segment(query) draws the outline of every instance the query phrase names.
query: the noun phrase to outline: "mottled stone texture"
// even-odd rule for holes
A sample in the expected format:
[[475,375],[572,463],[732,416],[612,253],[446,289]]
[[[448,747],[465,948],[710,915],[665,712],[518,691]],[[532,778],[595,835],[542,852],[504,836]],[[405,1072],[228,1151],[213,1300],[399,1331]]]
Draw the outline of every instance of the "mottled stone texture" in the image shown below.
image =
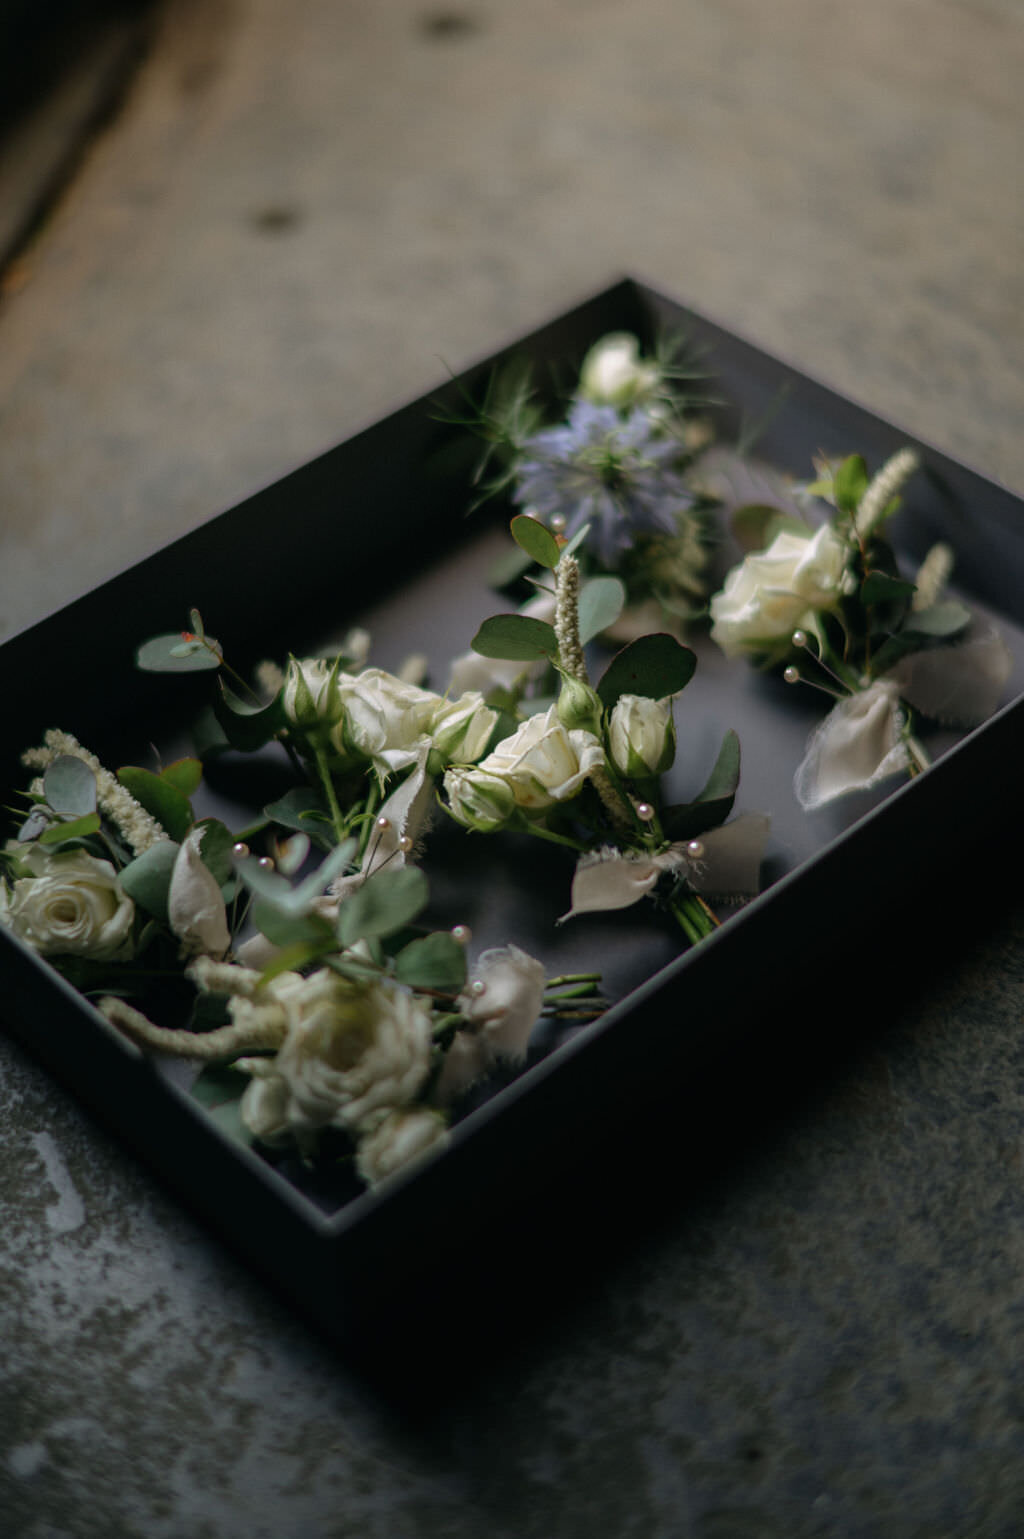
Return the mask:
[[[0,634],[15,629],[440,377],[629,268],[688,300],[1022,490],[1024,247],[1020,171],[1024,19],[1010,0],[715,0],[528,0],[433,6],[408,0],[210,0],[167,5],[161,29],[118,118],[98,137],[0,309],[0,462],[3,544]],[[1001,897],[982,939],[958,940],[958,916],[979,900],[954,821],[935,835],[949,844],[949,928],[935,938],[942,965],[888,1002],[868,949],[852,957],[835,993],[863,992],[864,1043],[787,1090],[733,1108],[745,1131],[736,1156],[661,1175],[660,1209],[568,1287],[538,1255],[528,1333],[506,1308],[480,1333],[512,1348],[491,1375],[450,1395],[435,1413],[398,1414],[223,1252],[17,1050],[0,1043],[3,1377],[0,1393],[0,1509],[4,1534],[24,1539],[313,1539],[577,1539],[801,1539],[812,1536],[1017,1539],[1024,1502],[1023,909]],[[796,976],[791,1000],[753,1001],[769,1029],[812,1009],[827,1034],[830,998],[804,999]],[[460,1332],[459,1300],[437,1330]]]

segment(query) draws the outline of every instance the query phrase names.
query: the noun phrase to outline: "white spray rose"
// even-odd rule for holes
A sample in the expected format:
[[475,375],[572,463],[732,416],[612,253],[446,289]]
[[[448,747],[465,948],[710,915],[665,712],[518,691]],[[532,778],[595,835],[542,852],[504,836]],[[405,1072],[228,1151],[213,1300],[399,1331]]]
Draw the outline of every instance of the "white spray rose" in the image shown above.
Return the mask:
[[80,850],[53,853],[38,844],[29,845],[20,864],[24,874],[15,880],[2,918],[18,937],[43,955],[75,955],[103,961],[129,960],[134,950],[132,931],[135,912],[134,903],[121,888],[114,865]]
[[584,359],[580,374],[580,394],[596,404],[626,408],[651,395],[660,384],[660,370],[654,362],[641,360],[638,339],[630,333],[619,332],[606,335],[591,348]]
[[376,1185],[400,1169],[440,1151],[447,1142],[447,1125],[445,1119],[435,1111],[423,1107],[389,1112],[374,1130],[361,1140],[357,1148],[356,1165],[360,1174],[369,1185]]
[[341,674],[338,681],[344,708],[342,718],[332,733],[332,744],[342,753],[355,753],[370,760],[381,775],[409,768],[415,763],[420,745],[428,738],[433,722],[444,703],[437,694],[408,683],[379,668],[371,667],[356,675]]
[[302,730],[310,731],[318,727],[331,728],[341,719],[342,703],[338,682],[339,669],[334,661],[322,658],[291,659],[286,672],[282,700],[284,713],[289,723]]
[[609,721],[608,734],[610,756],[619,773],[630,778],[660,775],[668,770],[674,761],[676,745],[671,696],[657,700],[624,693],[616,702]]
[[432,745],[446,763],[456,757],[463,764],[473,763],[484,753],[498,719],[498,714],[486,706],[480,691],[468,691],[455,700],[444,700],[431,725],[430,734]]
[[835,609],[844,595],[847,572],[847,546],[828,524],[813,533],[782,530],[765,551],[751,554],[729,572],[722,590],[711,598],[712,637],[728,656],[777,650],[799,628],[815,629],[817,614]]
[[288,1016],[287,1036],[271,1067],[272,1076],[285,1086],[253,1092],[248,1109],[250,1115],[281,1128],[281,1108],[284,1103],[283,1126],[296,1135],[329,1125],[343,1127],[359,1135],[373,1129],[387,1111],[408,1105],[422,1088],[430,1067],[432,1044],[431,1018],[427,1009],[409,990],[388,981],[357,985],[326,969],[273,992]]
[[504,779],[476,767],[453,766],[446,771],[443,784],[448,800],[448,809],[457,821],[474,832],[492,832],[504,825],[516,812],[516,802],[511,788]]
[[502,781],[511,791],[516,806],[526,812],[540,812],[577,794],[588,777],[604,764],[604,752],[598,739],[587,730],[567,730],[559,720],[556,707],[552,706],[545,712],[531,717],[480,762],[478,774]]

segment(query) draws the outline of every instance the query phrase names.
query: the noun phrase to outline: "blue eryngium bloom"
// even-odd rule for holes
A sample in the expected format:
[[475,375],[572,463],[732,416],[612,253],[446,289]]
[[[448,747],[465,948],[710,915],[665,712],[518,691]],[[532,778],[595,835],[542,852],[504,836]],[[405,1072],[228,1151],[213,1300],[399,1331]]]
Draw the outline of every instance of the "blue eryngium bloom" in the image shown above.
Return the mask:
[[544,519],[560,512],[566,519],[565,535],[570,538],[588,521],[591,527],[585,543],[606,567],[614,568],[639,535],[675,535],[678,531],[677,515],[691,507],[693,499],[676,467],[683,452],[677,439],[663,433],[645,410],[637,408],[624,417],[616,408],[578,399],[572,404],[566,425],[538,432],[523,442],[514,500]]

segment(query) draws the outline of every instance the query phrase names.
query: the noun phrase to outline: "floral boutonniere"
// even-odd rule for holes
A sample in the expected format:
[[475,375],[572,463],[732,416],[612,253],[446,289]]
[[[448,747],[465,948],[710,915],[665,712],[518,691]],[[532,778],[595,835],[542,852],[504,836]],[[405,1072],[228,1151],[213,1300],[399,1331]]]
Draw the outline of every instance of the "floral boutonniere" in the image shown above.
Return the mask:
[[[728,733],[705,787],[688,804],[664,805],[659,782],[676,758],[674,700],[690,681],[697,663],[693,652],[667,633],[652,633],[633,641],[614,657],[595,686],[589,676],[583,640],[594,632],[581,628],[581,568],[572,546],[582,543],[583,530],[567,545],[541,523],[522,516],[513,521],[513,535],[553,578],[551,622],[521,613],[494,616],[480,628],[472,647],[483,658],[552,669],[559,680],[556,701],[510,721],[510,729],[477,764],[454,763],[443,776],[447,810],[455,820],[476,833],[519,832],[560,844],[578,855],[567,919],[581,913],[624,908],[648,897],[670,912],[691,943],[709,935],[718,923],[705,895],[736,898],[756,893],[767,819],[751,813],[728,824],[739,782],[740,750],[736,733]],[[515,701],[520,713],[530,705]]]
[[901,449],[870,479],[862,456],[852,455],[837,465],[821,464],[817,479],[803,490],[806,496],[822,499],[833,510],[824,522],[813,524],[763,506],[737,510],[733,518],[736,534],[749,551],[711,600],[711,637],[729,657],[745,656],[765,667],[780,666],[788,683],[808,683],[836,701],[811,738],[794,780],[796,799],[809,811],[851,791],[867,789],[896,773],[917,774],[928,766],[929,758],[914,729],[914,713],[951,725],[975,726],[995,710],[1009,673],[1010,657],[1000,635],[945,590],[953,568],[953,553],[944,543],[932,547],[911,580],[903,574],[885,532],[907,482],[920,466],[915,450]]
[[675,629],[705,612],[708,556],[707,504],[688,484],[688,470],[709,439],[709,426],[696,412],[703,401],[687,389],[699,376],[680,356],[680,345],[665,341],[645,356],[635,335],[614,332],[597,341],[587,354],[560,421],[551,422],[537,404],[529,375],[520,371],[498,378],[479,412],[467,420],[489,443],[477,477],[485,496],[504,490],[519,507],[568,540],[585,531],[577,552],[584,574],[614,573],[625,584],[629,620],[635,635],[660,625]]

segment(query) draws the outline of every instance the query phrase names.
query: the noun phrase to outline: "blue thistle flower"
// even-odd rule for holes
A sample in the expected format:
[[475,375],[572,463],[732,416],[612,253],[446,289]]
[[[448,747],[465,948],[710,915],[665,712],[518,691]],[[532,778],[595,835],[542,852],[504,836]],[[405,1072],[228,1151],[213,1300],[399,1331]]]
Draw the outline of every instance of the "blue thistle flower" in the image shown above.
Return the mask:
[[565,535],[570,538],[588,521],[591,527],[585,542],[605,567],[614,568],[640,535],[677,535],[679,514],[690,508],[694,501],[676,467],[681,455],[680,444],[670,436],[661,436],[648,412],[638,407],[624,416],[615,408],[578,399],[573,402],[565,425],[538,432],[523,441],[516,479],[515,501],[545,519],[558,512],[566,518]]

